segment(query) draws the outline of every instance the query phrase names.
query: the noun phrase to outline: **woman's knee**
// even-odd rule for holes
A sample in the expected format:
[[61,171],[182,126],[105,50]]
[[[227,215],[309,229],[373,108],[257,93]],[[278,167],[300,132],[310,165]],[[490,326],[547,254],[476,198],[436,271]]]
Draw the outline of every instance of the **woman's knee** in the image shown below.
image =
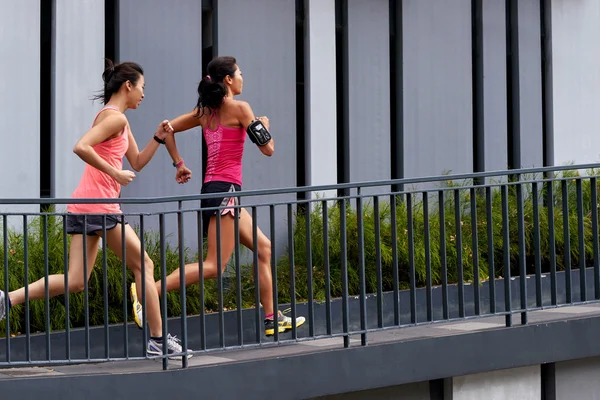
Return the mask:
[[[217,265],[217,260],[215,259],[208,258],[204,260],[202,272],[205,279],[213,279],[217,278],[218,274]],[[221,260],[221,270],[223,273],[226,269],[229,260]],[[199,268],[198,271],[199,273]]]
[[83,291],[85,287],[85,283],[82,277],[75,277],[69,276],[69,280],[68,285],[70,294],[71,293],[76,293],[81,292]]
[[[154,264],[151,258],[147,254],[144,259],[143,266],[145,274],[146,279],[150,278],[153,279],[154,277]],[[136,260],[133,262],[128,264],[129,268],[131,269],[134,274],[141,274],[142,268],[142,264],[141,260]]]
[[258,252],[258,257],[260,262],[265,263],[270,262],[272,253],[271,250],[271,241],[268,239],[266,239],[260,242],[259,241]]

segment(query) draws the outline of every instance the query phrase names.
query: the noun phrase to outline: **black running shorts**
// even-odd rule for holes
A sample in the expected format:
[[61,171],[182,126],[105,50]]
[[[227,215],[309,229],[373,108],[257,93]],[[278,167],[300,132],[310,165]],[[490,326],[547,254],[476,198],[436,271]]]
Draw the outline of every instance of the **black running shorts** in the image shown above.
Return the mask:
[[[89,214],[66,214],[67,234],[84,234],[84,225],[85,227],[85,233],[89,236],[101,235],[103,227],[103,215]],[[124,216],[112,214],[106,214],[106,231],[110,230],[114,228],[124,220],[126,225],[128,223]],[[84,223],[84,216],[85,218],[85,226]]]
[[[205,210],[202,211],[203,230],[205,235],[207,234],[209,224],[211,217],[216,215],[219,210],[222,216],[229,214],[233,216],[235,215],[235,207],[228,208],[227,206],[233,206],[241,204],[240,198],[234,195],[235,192],[241,191],[241,187],[239,185],[231,183],[219,181],[212,181],[203,184],[201,191],[202,194],[211,193],[223,193],[223,197],[212,198],[208,199],[201,199],[201,209],[212,207],[224,207],[219,209]],[[238,213],[241,213],[241,209],[238,208]]]

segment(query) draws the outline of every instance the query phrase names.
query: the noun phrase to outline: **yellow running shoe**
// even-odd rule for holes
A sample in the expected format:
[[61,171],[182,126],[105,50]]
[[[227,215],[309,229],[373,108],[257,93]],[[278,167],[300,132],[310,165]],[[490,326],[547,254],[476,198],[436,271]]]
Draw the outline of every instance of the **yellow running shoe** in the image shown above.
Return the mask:
[[[269,318],[264,320],[265,336],[270,336],[274,335],[275,324],[273,319]],[[285,332],[285,328],[280,325],[278,325],[278,332],[281,333]]]
[[[291,330],[293,326],[293,322],[291,318],[286,316],[280,311],[278,311],[278,322],[279,326],[284,328],[284,332],[286,330]],[[295,323],[296,327],[297,328],[305,323],[305,317],[301,316],[297,316]],[[290,310],[286,310],[286,312],[288,311]]]
[[133,304],[133,311],[134,319],[138,327],[141,329],[143,328],[143,311],[142,306],[138,299],[136,289],[136,285],[134,281],[130,287],[130,292],[131,300]]

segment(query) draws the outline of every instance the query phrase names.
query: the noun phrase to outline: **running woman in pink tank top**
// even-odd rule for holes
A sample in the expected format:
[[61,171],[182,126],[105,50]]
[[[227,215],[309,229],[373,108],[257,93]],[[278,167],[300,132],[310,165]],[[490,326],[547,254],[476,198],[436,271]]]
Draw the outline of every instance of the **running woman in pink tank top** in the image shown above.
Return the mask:
[[[96,116],[89,131],[78,141],[73,150],[86,164],[80,183],[73,193],[72,198],[95,198],[118,199],[121,187],[127,185],[136,177],[132,171],[123,170],[123,156],[127,158],[134,170],[139,171],[148,163],[166,137],[173,134],[173,129],[166,120],[160,124],[154,136],[143,150],[139,150],[124,112],[129,109],[137,109],[144,97],[144,78],[142,69],[137,63],[125,62],[114,66],[109,59],[108,67],[103,74],[104,86],[103,94],[94,98],[102,99],[105,106]],[[122,242],[125,238],[127,266],[133,271],[137,287],[141,290],[142,281],[140,240],[121,214],[120,204],[70,204],[67,208],[67,232],[71,237],[68,278],[69,292],[81,292],[84,287],[84,279],[88,279],[94,266],[105,223],[107,245],[117,256],[122,257]],[[147,344],[148,356],[162,356],[162,324],[158,293],[155,287],[153,262],[145,253],[145,276],[147,315],[150,332],[150,339]],[[64,274],[48,276],[48,289],[51,297],[65,293]],[[28,286],[29,300],[42,299],[45,295],[45,283],[43,278]],[[181,358],[182,349],[178,339],[167,335],[168,349],[173,358]],[[25,300],[25,290],[22,288],[8,293],[9,305],[22,304]],[[83,235],[87,235],[87,264],[88,276],[84,278],[83,251]],[[0,321],[5,315],[4,292],[0,291]],[[123,239],[120,226],[125,223],[125,236]]]
[[[202,125],[207,154],[207,162],[202,193],[224,193],[221,198],[202,200],[201,207],[213,207],[239,204],[239,198],[233,193],[242,189],[242,160],[247,127],[253,120],[258,119],[269,129],[269,120],[265,117],[255,118],[249,103],[233,99],[242,92],[243,77],[234,57],[217,57],[208,64],[208,75],[203,77],[198,87],[198,101],[196,107],[192,112],[180,116],[171,121],[175,132],[182,132]],[[305,321],[305,317],[298,317],[295,321],[278,311],[276,317],[273,305],[271,262],[271,241],[258,229],[258,242],[253,244],[252,225],[252,217],[243,207],[239,214],[239,234],[241,244],[254,251],[258,250],[260,298],[264,309],[264,327],[266,335],[273,335],[276,328],[280,333],[291,329],[293,324],[300,327]],[[225,208],[221,213],[221,237],[216,237],[216,211],[203,211],[204,230],[208,240],[208,252],[203,264],[204,279],[217,278],[217,239],[221,242],[221,267],[224,271],[234,249],[235,240],[233,208]],[[176,181],[182,184],[188,182],[191,177],[191,173],[180,156],[173,135],[166,138],[166,146],[177,168]],[[199,281],[199,267],[197,263],[184,265],[186,284],[190,285]],[[167,276],[166,281],[167,291],[179,289],[181,271],[177,269]],[[275,150],[273,139],[258,148],[264,155],[271,156]],[[140,313],[135,289],[132,285],[131,292],[135,312]],[[161,282],[156,282],[157,288],[161,287]]]

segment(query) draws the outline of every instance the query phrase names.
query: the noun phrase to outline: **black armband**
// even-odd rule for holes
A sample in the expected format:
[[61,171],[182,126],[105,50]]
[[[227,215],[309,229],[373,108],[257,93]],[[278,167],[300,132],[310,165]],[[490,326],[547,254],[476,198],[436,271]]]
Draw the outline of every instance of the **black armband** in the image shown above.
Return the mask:
[[267,144],[271,140],[271,136],[269,132],[264,125],[260,120],[253,120],[250,124],[247,129],[248,136],[249,136],[253,143],[257,144],[259,146],[263,146]]

